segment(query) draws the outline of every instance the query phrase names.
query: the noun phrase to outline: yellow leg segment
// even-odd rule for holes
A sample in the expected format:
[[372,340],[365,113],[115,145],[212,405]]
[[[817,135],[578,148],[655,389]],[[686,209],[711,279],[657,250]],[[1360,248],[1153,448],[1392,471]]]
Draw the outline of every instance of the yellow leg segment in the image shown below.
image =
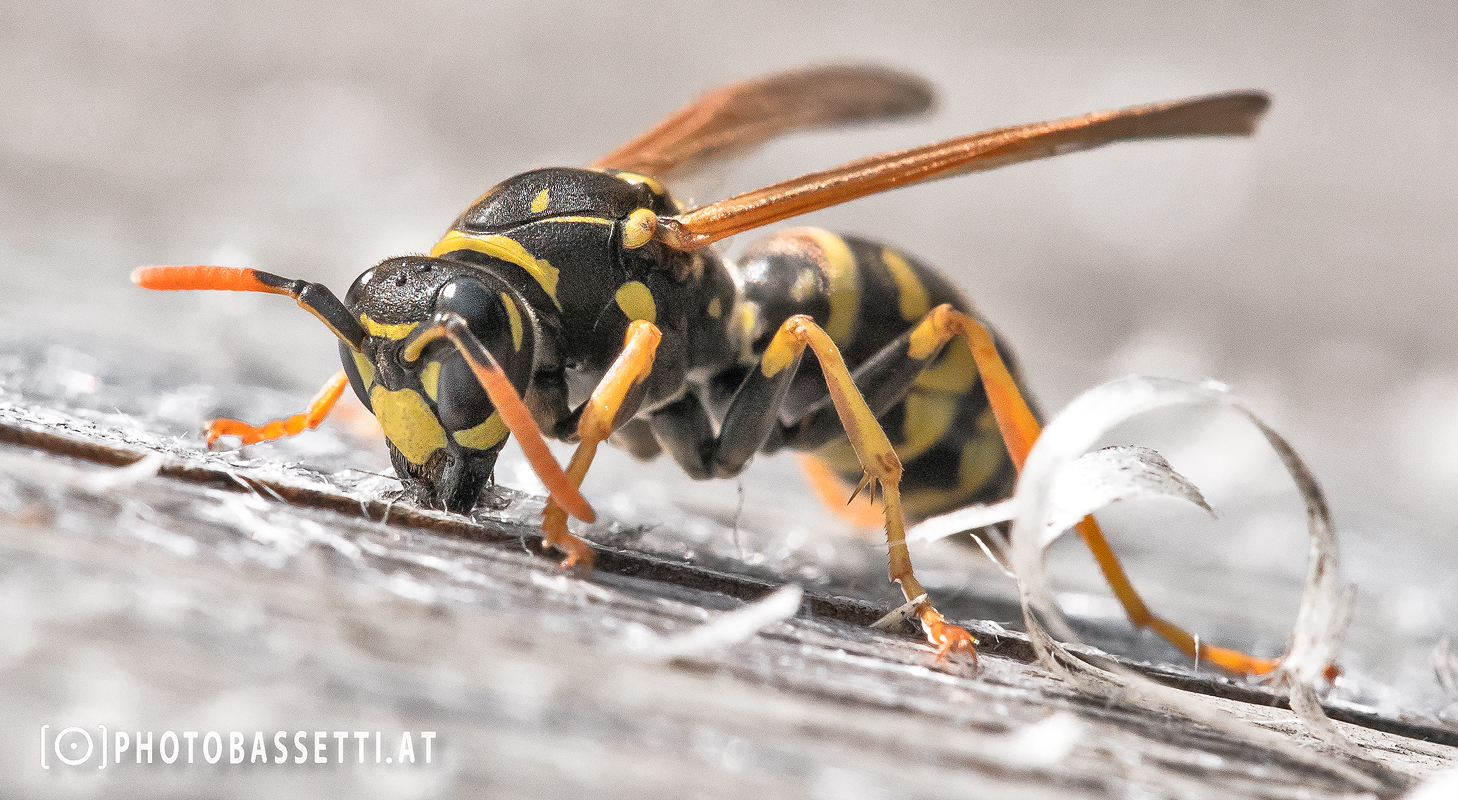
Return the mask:
[[346,373],[342,370],[335,374],[313,399],[305,411],[281,420],[271,421],[261,426],[254,426],[241,421],[222,418],[211,421],[204,432],[208,446],[212,447],[218,438],[226,435],[239,437],[244,445],[273,440],[298,434],[307,429],[312,429],[320,425],[334,407],[349,382]]
[[[974,357],[996,419],[1014,465],[1020,470],[1042,430],[1003,362],[989,333],[977,320],[945,304],[931,311],[911,336],[912,356],[940,347],[957,334],[964,335]],[[1132,623],[1139,628],[1149,628],[1193,658],[1214,663],[1231,673],[1247,675],[1268,673],[1279,665],[1279,661],[1257,658],[1241,652],[1197,642],[1190,633],[1153,613],[1136,591],[1094,518],[1088,515],[1076,525],[1075,529],[1096,560],[1104,576]]]
[[[850,442],[865,472],[863,483],[873,497],[878,483],[884,503],[884,515],[889,548],[888,563],[890,580],[899,584],[908,602],[923,597],[925,593],[914,574],[905,540],[905,526],[899,493],[902,466],[887,436],[861,395],[839,351],[827,333],[808,316],[797,315],[783,324],[765,351],[765,364],[788,364],[808,345],[815,354],[821,366],[830,396]],[[954,650],[976,655],[974,637],[963,628],[950,624],[930,602],[923,602],[917,611],[928,641],[937,648],[939,658]]]
[[[598,447],[623,420],[618,419],[631,392],[647,378],[652,368],[661,333],[652,323],[639,320],[631,323],[626,334],[624,348],[593,392],[580,416],[577,431],[580,441],[565,471],[573,487],[579,487],[590,467]],[[567,512],[558,502],[554,494],[549,500],[543,514],[542,529],[545,535],[542,548],[554,547],[566,555],[560,565],[590,570],[594,561],[594,552],[587,543],[569,532],[567,525]]]

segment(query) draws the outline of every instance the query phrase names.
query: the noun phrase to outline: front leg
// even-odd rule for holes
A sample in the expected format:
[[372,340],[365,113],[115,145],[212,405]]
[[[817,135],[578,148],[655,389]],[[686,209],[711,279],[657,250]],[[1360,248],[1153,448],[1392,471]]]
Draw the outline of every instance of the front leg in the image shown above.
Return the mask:
[[[633,415],[640,403],[662,334],[656,326],[646,321],[638,320],[629,324],[623,348],[582,409],[578,420],[577,433],[580,440],[565,472],[573,487],[579,487],[592,463],[599,444],[610,436],[615,428]],[[569,532],[567,525],[567,512],[552,495],[549,499],[543,514],[544,548],[554,547],[566,555],[560,566],[591,570],[595,554],[585,541]]]
[[319,426],[332,410],[349,384],[349,380],[345,371],[339,370],[314,397],[305,411],[280,420],[276,420],[257,426],[242,421],[224,418],[213,419],[204,431],[207,444],[210,450],[220,436],[236,436],[246,445],[288,437]]

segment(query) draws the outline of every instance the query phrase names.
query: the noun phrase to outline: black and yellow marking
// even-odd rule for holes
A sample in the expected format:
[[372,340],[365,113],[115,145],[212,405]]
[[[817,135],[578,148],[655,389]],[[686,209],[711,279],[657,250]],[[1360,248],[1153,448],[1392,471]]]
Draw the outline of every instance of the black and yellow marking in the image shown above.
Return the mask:
[[[843,346],[849,339],[854,329],[858,314],[857,309],[861,301],[860,282],[861,270],[849,246],[842,237],[822,229],[806,227],[790,231],[786,235],[804,235],[813,241],[820,249],[819,257],[815,259],[815,267],[823,274],[830,311],[824,327],[826,332],[838,346]],[[797,286],[806,278],[797,278]]]
[[374,382],[375,372],[374,364],[362,353],[355,352],[351,354],[353,364],[362,382],[362,386],[366,388],[372,386]]
[[[950,284],[910,257],[871,241],[812,228],[795,228],[753,244],[745,254],[745,296],[741,312],[754,316],[751,331],[760,331],[796,313],[808,314],[823,326],[854,371],[879,360],[874,372],[857,380],[873,403],[883,403],[877,414],[905,468],[903,495],[907,512],[917,519],[1006,492],[1013,472],[980,386],[976,365],[959,336],[951,347],[938,340],[933,350],[908,337],[936,303],[951,303],[964,309],[971,308]],[[823,379],[816,364],[805,364],[786,393],[785,405],[791,409],[816,409],[786,434],[784,446],[806,449],[842,479],[854,484],[861,464],[824,403]],[[792,358],[761,333],[749,351],[763,354],[757,367],[768,378],[793,365]]]
[[441,365],[439,361],[429,361],[420,371],[419,378],[426,396],[433,402],[438,402],[439,388],[439,380]]
[[534,256],[519,242],[508,236],[500,234],[479,235],[453,230],[431,249],[431,257],[440,257],[459,251],[471,251],[504,261],[522,268],[530,275],[560,310],[561,304],[557,296],[557,289],[560,272],[549,261]]
[[471,428],[453,433],[452,438],[461,446],[479,450],[491,450],[504,442],[508,432],[507,428],[499,413],[494,411],[485,421]]
[[430,405],[419,391],[410,388],[391,390],[376,384],[370,391],[371,407],[385,434],[402,456],[412,464],[422,465],[428,462],[435,452],[446,447],[446,434]]
[[615,294],[615,302],[624,315],[631,321],[641,320],[652,323],[657,321],[657,307],[651,291],[643,282],[634,280],[622,284]]
[[504,291],[498,294],[508,315],[508,321],[514,351],[521,351],[524,329],[522,317],[514,299]]
[[898,309],[903,319],[909,322],[919,321],[930,309],[930,300],[926,289],[904,258],[889,248],[883,248],[880,255],[882,264],[887,268],[896,283],[898,292],[897,301]]
[[619,170],[605,170],[606,174],[611,175],[629,184],[645,186],[656,195],[667,197],[669,192],[660,181],[653,177],[629,171]]
[[360,321],[365,331],[369,336],[393,340],[400,340],[405,338],[417,328],[420,323],[416,322],[381,324],[375,321],[367,314],[360,314]]
[[638,249],[651,241],[657,228],[658,220],[657,214],[648,208],[638,208],[633,211],[624,222],[622,238],[623,247],[627,249]]

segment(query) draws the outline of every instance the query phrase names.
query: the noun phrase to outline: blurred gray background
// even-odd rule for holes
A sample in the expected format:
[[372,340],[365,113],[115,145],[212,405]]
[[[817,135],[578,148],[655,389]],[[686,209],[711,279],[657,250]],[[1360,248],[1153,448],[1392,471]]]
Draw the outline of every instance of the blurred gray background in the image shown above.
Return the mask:
[[[885,239],[946,270],[1016,345],[1036,393],[1051,412],[1094,383],[1131,372],[1217,378],[1231,384],[1307,456],[1333,498],[1351,572],[1364,586],[1358,640],[1386,631],[1408,651],[1383,677],[1432,696],[1425,649],[1452,627],[1458,599],[1458,331],[1450,312],[1458,221],[1458,8],[1452,4],[1078,3],[801,3],[343,4],[313,0],[252,4],[8,2],[0,6],[0,314],[6,335],[49,339],[105,359],[127,354],[173,368],[188,381],[241,381],[307,396],[338,367],[333,341],[292,304],[266,296],[145,294],[126,280],[137,264],[206,263],[256,267],[345,289],[355,275],[385,256],[427,250],[458,212],[493,183],[529,167],[589,162],[708,87],[803,64],[869,59],[927,76],[942,92],[938,111],[912,123],[799,136],[772,145],[694,193],[705,201],[876,152],[1009,124],[1240,87],[1269,90],[1275,105],[1255,139],[1128,145],[890,193],[816,214],[805,221]],[[1114,437],[1159,447],[1224,510],[1270,501],[1216,525],[1187,514],[1174,526],[1127,525],[1115,543],[1177,576],[1211,563],[1300,577],[1305,549],[1299,510],[1275,463],[1238,419],[1190,412]],[[1258,614],[1267,598],[1218,596],[1205,601]],[[1383,664],[1355,642],[1357,664]],[[819,514],[808,495],[785,503]],[[613,461],[591,480],[612,481]]]

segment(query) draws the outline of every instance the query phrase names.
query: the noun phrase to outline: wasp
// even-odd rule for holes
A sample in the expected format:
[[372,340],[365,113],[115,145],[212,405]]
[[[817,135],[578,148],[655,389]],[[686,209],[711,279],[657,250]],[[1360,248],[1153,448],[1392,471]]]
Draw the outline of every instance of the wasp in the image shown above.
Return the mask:
[[[338,340],[343,367],[301,414],[259,426],[221,418],[208,425],[207,442],[234,435],[245,444],[292,435],[320,424],[348,385],[380,421],[397,477],[419,502],[469,512],[490,480],[502,444],[513,434],[550,494],[543,515],[544,547],[561,551],[563,567],[591,568],[593,549],[568,530],[568,516],[591,522],[595,514],[579,487],[604,440],[647,460],[664,453],[694,479],[735,477],[757,453],[789,449],[810,455],[817,470],[882,500],[891,581],[899,585],[938,654],[975,651],[973,637],[937,612],[915,577],[904,538],[906,521],[1007,495],[1041,427],[1009,352],[955,285],[905,252],[864,238],[805,227],[770,234],[731,263],[709,246],[733,235],[892,188],[1130,140],[1251,133],[1270,101],[1262,91],[1230,92],[1003,128],[867,158],[686,210],[662,182],[677,173],[803,128],[901,117],[929,109],[934,95],[924,80],[888,69],[857,65],[811,68],[751,80],[711,91],[586,168],[539,168],[502,181],[465,210],[428,254],[389,258],[359,275],[341,300],[325,286],[250,269],[198,266],[139,267],[131,279],[144,288],[251,291],[287,295],[325,324]],[[1136,592],[1091,516],[1077,527],[1135,625],[1153,629],[1188,653],[1242,674],[1270,671],[1276,663],[1206,644],[1150,611]],[[543,436],[577,444],[565,470],[551,456]]]

